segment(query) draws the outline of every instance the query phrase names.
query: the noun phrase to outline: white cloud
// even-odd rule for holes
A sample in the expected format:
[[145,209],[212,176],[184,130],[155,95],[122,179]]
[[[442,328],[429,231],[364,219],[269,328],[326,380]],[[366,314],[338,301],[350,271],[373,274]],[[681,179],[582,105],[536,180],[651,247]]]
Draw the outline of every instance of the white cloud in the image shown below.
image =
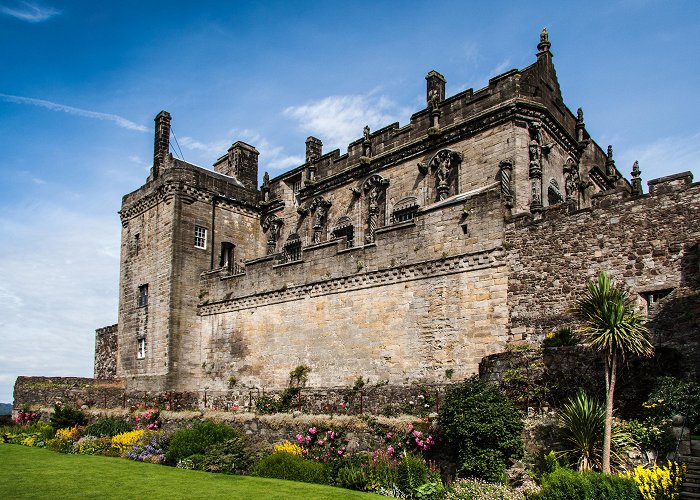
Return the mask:
[[[284,148],[281,146],[276,146],[272,144],[264,137],[260,134],[250,129],[234,129],[227,134],[235,140],[240,140],[250,144],[256,148],[260,153],[260,164],[262,169],[267,168],[271,170],[282,170],[293,166],[297,166],[301,164],[305,161],[303,157],[284,154]],[[188,136],[177,139],[181,147],[194,151],[198,151],[217,156],[218,157],[226,153],[232,142],[227,140],[221,140],[210,142],[202,142]]]
[[398,116],[404,113],[395,103],[383,96],[371,93],[367,95],[328,96],[320,100],[297,106],[290,106],[284,110],[284,114],[298,121],[302,129],[319,136],[330,149],[346,147],[348,143],[361,137],[363,126],[368,125],[374,129],[386,126],[398,120]]
[[[61,375],[91,376],[94,352],[94,329],[116,322],[117,314],[119,256],[119,225],[114,223],[113,215],[97,215],[72,211],[42,202],[0,214],[0,233],[7,235],[0,243],[0,332],[3,344],[0,354],[0,402],[11,402],[13,382],[18,375]],[[32,225],[26,224],[26,213],[32,213]]]
[[21,104],[27,104],[35,106],[42,107],[55,111],[63,112],[74,115],[101,120],[111,121],[115,123],[119,126],[127,129],[145,132],[149,130],[144,126],[135,123],[118,115],[86,110],[44,100],[40,99],[17,96],[0,93],[0,98],[10,102]]
[[7,15],[31,23],[37,23],[45,21],[56,15],[60,14],[60,11],[50,7],[44,7],[34,3],[26,2],[16,2],[12,5],[0,5],[0,14]]
[[639,162],[643,177],[647,180],[694,169],[700,166],[700,131],[690,135],[664,137],[649,143],[632,145],[626,148],[614,150],[617,168],[627,178],[635,160]]

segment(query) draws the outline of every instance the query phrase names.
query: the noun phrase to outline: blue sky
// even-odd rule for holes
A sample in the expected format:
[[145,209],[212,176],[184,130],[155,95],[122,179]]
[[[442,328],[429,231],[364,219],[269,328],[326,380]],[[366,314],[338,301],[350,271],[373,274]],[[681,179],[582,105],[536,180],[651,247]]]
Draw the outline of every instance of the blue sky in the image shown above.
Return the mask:
[[434,68],[447,77],[447,95],[484,86],[490,76],[532,64],[541,27],[547,26],[565,103],[573,110],[582,105],[588,130],[602,147],[613,144],[618,167],[627,176],[635,159],[639,160],[644,180],[695,169],[700,162],[700,99],[696,93],[700,78],[700,3],[695,1],[626,0],[598,2],[455,1],[255,2],[165,2],[0,1],[0,345],[0,401],[11,401],[14,379],[19,375],[92,375],[94,329],[117,322],[117,309],[121,196],[143,185],[151,163],[153,118],[163,108],[173,115],[172,127],[186,160],[207,167],[236,140],[246,141],[260,150],[260,175],[267,169],[272,177],[303,162],[305,137],[319,136],[327,152],[360,137],[365,123],[376,129],[398,120],[402,125],[424,104],[426,72]]

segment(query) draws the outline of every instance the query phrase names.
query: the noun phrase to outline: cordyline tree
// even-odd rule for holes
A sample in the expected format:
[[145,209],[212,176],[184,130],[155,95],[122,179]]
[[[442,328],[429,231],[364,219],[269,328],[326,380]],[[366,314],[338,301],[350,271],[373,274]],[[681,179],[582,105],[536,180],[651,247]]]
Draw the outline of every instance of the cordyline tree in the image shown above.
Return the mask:
[[583,322],[582,333],[591,347],[601,353],[604,359],[606,390],[604,438],[603,443],[602,472],[610,474],[610,456],[615,383],[618,365],[631,355],[644,356],[653,356],[654,348],[646,336],[647,330],[644,324],[645,318],[635,309],[632,298],[621,286],[613,282],[606,272],[601,272],[595,280],[589,280],[584,293],[574,306],[574,312]]

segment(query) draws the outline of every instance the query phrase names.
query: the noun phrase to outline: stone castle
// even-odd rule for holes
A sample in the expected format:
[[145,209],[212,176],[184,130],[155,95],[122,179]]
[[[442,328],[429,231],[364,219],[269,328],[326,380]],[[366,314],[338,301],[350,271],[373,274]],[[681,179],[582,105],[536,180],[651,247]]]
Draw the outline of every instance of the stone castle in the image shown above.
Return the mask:
[[310,366],[309,387],[349,387],[358,376],[394,385],[444,382],[446,372],[458,379],[478,372],[481,359],[521,343],[537,344],[548,331],[574,324],[569,311],[588,279],[604,269],[634,293],[650,316],[655,341],[681,353],[679,364],[683,373],[697,378],[698,258],[700,187],[689,172],[651,181],[645,194],[636,162],[627,181],[617,168],[611,147],[601,148],[587,133],[582,110],[572,113],[562,100],[547,32],[542,31],[534,64],[493,77],[485,88],[446,97],[444,76],[431,70],[426,77],[426,105],[401,128],[398,123],[364,133],[341,155],[339,151],[324,152],[319,138],[306,139],[306,163],[258,186],[258,151],[251,145],[237,141],[208,170],[173,157],[169,152],[170,116],[165,110],[156,116],[153,167],[145,185],[123,197],[118,325],[96,330],[95,378],[121,378],[132,391],[196,391],[229,389],[233,379],[240,385],[277,389],[287,386],[290,371],[299,365]]

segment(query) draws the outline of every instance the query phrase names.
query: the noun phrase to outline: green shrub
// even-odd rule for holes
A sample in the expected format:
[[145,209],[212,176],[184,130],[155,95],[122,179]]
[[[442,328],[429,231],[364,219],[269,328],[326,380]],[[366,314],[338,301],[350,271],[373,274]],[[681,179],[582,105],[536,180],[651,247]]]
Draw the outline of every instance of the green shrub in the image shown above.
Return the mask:
[[253,475],[263,477],[291,480],[310,483],[327,484],[327,474],[324,464],[316,461],[303,459],[303,457],[286,453],[273,453],[263,457],[255,468]]
[[515,491],[504,485],[500,484],[489,483],[478,479],[460,479],[449,486],[444,500],[479,500],[483,499],[496,500],[524,500],[524,496],[520,493]]
[[229,474],[240,474],[245,473],[250,465],[250,457],[246,447],[245,439],[240,435],[236,437],[208,447],[203,460],[203,469],[209,472],[217,472]]
[[565,468],[561,468],[542,478],[542,490],[534,496],[535,500],[639,500],[639,492],[634,481],[614,475],[608,475],[590,471],[581,473]]
[[571,346],[579,343],[580,339],[572,329],[568,327],[564,327],[555,332],[551,332],[547,333],[542,343],[543,347],[548,347]]
[[335,481],[336,485],[343,488],[361,491],[371,491],[371,485],[369,475],[366,467],[352,465],[348,465],[339,469]]
[[176,464],[181,460],[189,457],[195,454],[204,454],[209,446],[223,442],[230,439],[240,438],[240,432],[227,424],[221,423],[215,423],[207,420],[194,423],[191,427],[179,429],[171,436],[166,456],[166,461],[171,464]]
[[133,430],[129,422],[120,419],[110,418],[103,418],[94,423],[88,425],[85,429],[84,434],[88,436],[93,436],[98,437],[107,436],[112,437],[118,434]]
[[429,481],[429,468],[422,457],[408,453],[404,455],[398,465],[396,475],[396,484],[407,498],[414,498],[415,490]]
[[50,418],[50,425],[55,430],[74,427],[77,425],[83,426],[87,424],[87,416],[80,410],[69,405],[64,406],[54,405],[54,411]]
[[105,436],[100,437],[90,436],[86,436],[79,439],[73,446],[75,453],[91,455],[102,455],[106,452],[111,449],[111,436]]
[[523,425],[522,416],[513,403],[494,386],[485,382],[475,376],[460,384],[449,388],[438,418],[439,425],[444,436],[456,446],[458,455],[459,473],[461,477],[477,477],[494,482],[501,481],[508,464],[513,460],[520,458],[524,452],[521,436]]
[[653,410],[659,416],[663,418],[670,418],[677,414],[687,416],[689,423],[689,427],[696,432],[700,432],[700,384],[672,377],[661,377],[657,381],[653,391],[651,393],[645,407]]

